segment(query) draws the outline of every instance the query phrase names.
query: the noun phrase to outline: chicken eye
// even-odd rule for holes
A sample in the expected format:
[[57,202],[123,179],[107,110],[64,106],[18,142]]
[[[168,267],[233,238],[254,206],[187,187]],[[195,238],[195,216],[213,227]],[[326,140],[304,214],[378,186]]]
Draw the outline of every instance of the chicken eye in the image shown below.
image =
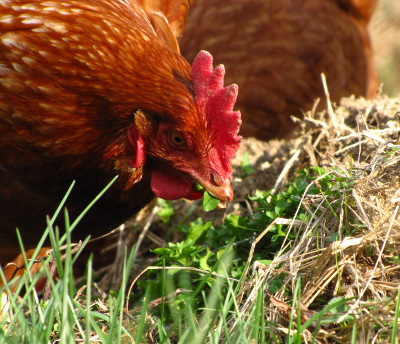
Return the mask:
[[180,132],[176,130],[170,130],[168,133],[168,140],[171,145],[178,148],[182,148],[186,146],[186,141],[184,135]]

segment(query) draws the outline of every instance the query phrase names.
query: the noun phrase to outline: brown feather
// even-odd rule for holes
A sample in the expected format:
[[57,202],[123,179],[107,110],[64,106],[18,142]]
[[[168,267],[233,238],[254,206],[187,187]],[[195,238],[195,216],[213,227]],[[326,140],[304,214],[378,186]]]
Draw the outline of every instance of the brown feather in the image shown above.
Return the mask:
[[190,80],[190,66],[184,59],[165,46],[145,19],[143,10],[133,2],[129,5],[116,1],[101,0],[91,1],[57,2],[57,10],[45,10],[45,2],[33,1],[29,9],[20,6],[30,2],[13,0],[14,7],[0,5],[0,15],[10,21],[1,21],[0,60],[1,65],[0,84],[0,193],[0,259],[2,251],[19,250],[14,229],[19,226],[27,247],[34,247],[46,225],[45,216],[53,213],[73,179],[76,184],[67,205],[71,218],[75,218],[100,190],[110,182],[116,174],[120,176],[110,190],[89,213],[79,231],[74,232],[73,238],[81,238],[89,234],[95,235],[111,229],[139,210],[153,198],[149,185],[149,176],[143,176],[142,170],[131,170],[130,159],[133,154],[126,133],[135,113],[139,108],[150,113],[156,113],[161,118],[178,121],[195,105],[187,87],[173,76],[178,71],[186,79]]
[[[342,97],[353,94],[371,97],[375,95],[377,88],[377,79],[372,59],[372,51],[366,21],[355,20],[354,13],[355,3],[365,3],[360,6],[359,16],[369,18],[373,10],[373,6],[367,8],[368,0],[342,0],[352,6],[346,10],[338,5],[337,0],[228,0],[216,6],[214,0],[197,0],[189,12],[186,29],[180,43],[182,54],[191,62],[198,49],[205,49],[214,56],[215,63],[223,63],[226,69],[228,83],[236,82],[240,89],[237,106],[242,112],[243,123],[241,133],[245,136],[253,136],[263,139],[289,136],[295,127],[289,116],[302,116],[303,111],[311,110],[316,98],[325,99],[320,73],[325,73],[332,101],[337,101]],[[323,100],[320,104],[320,109],[326,106]]]
[[[0,199],[0,264],[6,263],[10,256],[20,253],[15,228],[19,229],[26,248],[34,248],[46,227],[46,215],[52,215],[73,180],[76,184],[66,202],[71,223],[107,184],[117,175],[116,181],[87,214],[72,233],[72,240],[84,239],[87,235],[97,236],[118,226],[157,196],[173,199],[184,198],[195,199],[203,196],[195,187],[197,181],[222,201],[232,200],[230,157],[236,152],[232,148],[224,161],[224,169],[220,168],[225,147],[224,143],[213,147],[212,155],[206,143],[215,132],[222,133],[207,126],[207,117],[197,103],[190,65],[177,51],[171,43],[175,38],[167,20],[157,27],[166,31],[155,29],[141,5],[136,0],[60,0],[48,2],[37,0],[13,0],[0,3]],[[167,5],[165,14],[171,23],[180,22],[179,13],[183,13],[187,2],[180,2],[178,7]],[[218,116],[230,116],[235,97],[234,93],[229,99],[218,98]],[[230,134],[236,138],[240,122],[239,114],[235,113],[236,124]],[[62,230],[64,226],[63,215],[54,222]],[[180,142],[171,141],[171,133],[179,136]],[[210,105],[206,111],[214,114]],[[218,78],[223,88],[223,78]]]
[[175,38],[179,38],[182,34],[186,20],[186,16],[190,5],[192,4],[194,0],[139,0],[146,13],[151,16],[155,14],[158,16],[164,16],[169,27]]

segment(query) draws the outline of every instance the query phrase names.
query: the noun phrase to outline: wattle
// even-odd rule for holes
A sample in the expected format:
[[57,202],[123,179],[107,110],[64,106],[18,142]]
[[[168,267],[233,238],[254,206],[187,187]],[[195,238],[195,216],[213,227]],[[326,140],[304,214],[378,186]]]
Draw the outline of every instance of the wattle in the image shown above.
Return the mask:
[[192,200],[198,199],[203,197],[202,193],[196,191],[194,187],[194,183],[181,177],[170,174],[160,170],[152,171],[151,182],[151,189],[154,194],[158,197],[167,200],[174,200],[182,198],[186,198]]

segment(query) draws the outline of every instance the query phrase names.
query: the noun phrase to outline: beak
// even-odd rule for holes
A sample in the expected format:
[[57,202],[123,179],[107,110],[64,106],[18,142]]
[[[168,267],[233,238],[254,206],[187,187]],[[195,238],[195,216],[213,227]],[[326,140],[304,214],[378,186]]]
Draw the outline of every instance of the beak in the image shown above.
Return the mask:
[[232,187],[229,180],[225,180],[222,184],[217,186],[207,183],[208,184],[204,183],[202,185],[206,191],[207,191],[213,196],[223,202],[231,202],[233,198],[234,194]]

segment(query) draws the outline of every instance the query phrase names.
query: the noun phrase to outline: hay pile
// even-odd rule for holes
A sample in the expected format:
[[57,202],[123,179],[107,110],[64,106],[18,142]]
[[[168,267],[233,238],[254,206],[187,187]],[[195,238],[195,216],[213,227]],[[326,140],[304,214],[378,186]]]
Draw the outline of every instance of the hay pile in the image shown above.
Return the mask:
[[[286,163],[283,167],[275,187],[288,178],[293,170],[307,166],[319,166],[350,182],[353,188],[342,191],[342,199],[328,199],[331,204],[341,204],[338,212],[326,206],[326,195],[303,195],[300,208],[315,209],[309,222],[305,223],[296,219],[277,219],[276,223],[287,224],[297,237],[288,250],[282,250],[268,267],[254,261],[250,282],[244,283],[238,299],[243,315],[250,309],[260,288],[264,288],[266,294],[268,283],[283,272],[285,276],[285,285],[295,291],[297,280],[302,279],[299,297],[299,305],[303,324],[324,307],[322,300],[330,301],[339,295],[347,299],[346,306],[340,317],[325,328],[315,328],[311,322],[302,335],[304,341],[312,339],[317,342],[350,342],[354,324],[358,327],[357,341],[367,343],[388,341],[391,330],[386,331],[386,325],[393,329],[397,293],[400,283],[400,225],[399,216],[400,194],[400,125],[398,117],[400,113],[400,100],[381,97],[372,101],[349,98],[343,100],[339,107],[333,109],[328,103],[328,111],[321,113],[309,113],[301,123],[303,131],[299,138],[284,143],[281,151],[286,152]],[[284,290],[272,295],[268,294],[271,306],[266,311],[269,321],[282,325],[272,329],[283,341],[289,330],[288,316],[292,309],[285,301]],[[350,218],[353,236],[345,236],[344,229]],[[348,319],[352,319],[349,326],[344,325]],[[332,234],[337,234],[337,239],[332,241]],[[272,224],[260,236],[264,236]]]

